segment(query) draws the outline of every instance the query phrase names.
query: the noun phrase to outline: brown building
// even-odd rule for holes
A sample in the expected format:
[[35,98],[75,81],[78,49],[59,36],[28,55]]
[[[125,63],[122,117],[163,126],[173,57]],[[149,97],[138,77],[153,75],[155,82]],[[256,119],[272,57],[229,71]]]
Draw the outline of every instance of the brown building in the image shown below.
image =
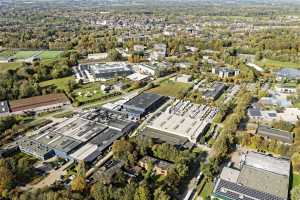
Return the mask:
[[150,163],[154,164],[153,165],[153,169],[156,174],[165,176],[167,175],[169,170],[173,167],[173,164],[169,162],[157,159],[149,156],[145,156],[138,162],[139,166],[147,170],[149,166]]
[[56,94],[50,94],[41,96],[37,96],[23,99],[10,101],[9,104],[10,110],[12,114],[21,114],[25,112],[31,112],[29,111],[39,112],[51,110],[59,108],[65,105],[69,105],[70,103],[69,99],[62,93],[58,93]]

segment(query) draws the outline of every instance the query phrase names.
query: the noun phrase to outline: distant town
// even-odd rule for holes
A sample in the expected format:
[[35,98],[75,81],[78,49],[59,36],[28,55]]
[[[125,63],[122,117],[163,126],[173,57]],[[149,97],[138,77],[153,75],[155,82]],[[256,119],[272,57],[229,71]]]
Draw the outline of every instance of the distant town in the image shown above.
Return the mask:
[[211,1],[200,0],[176,1],[167,0],[111,1],[90,0],[84,1],[31,0],[0,0],[0,199],[7,200],[300,200],[300,1],[258,0]]

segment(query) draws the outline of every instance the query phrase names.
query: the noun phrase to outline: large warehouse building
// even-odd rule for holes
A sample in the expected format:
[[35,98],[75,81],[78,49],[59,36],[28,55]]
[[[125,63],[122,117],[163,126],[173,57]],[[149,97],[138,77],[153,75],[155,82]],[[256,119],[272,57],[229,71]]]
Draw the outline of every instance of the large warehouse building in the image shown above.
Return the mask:
[[53,123],[40,129],[29,138],[25,138],[18,142],[21,151],[30,154],[43,160],[55,155],[62,158],[67,159],[83,160],[89,162],[93,161],[116,140],[132,131],[136,124],[134,122],[127,120],[127,116],[119,114],[115,112],[101,108],[88,112],[82,113],[69,119],[67,119],[60,123]]
[[143,93],[136,96],[125,103],[124,102],[123,107],[130,116],[136,119],[139,119],[149,113],[153,111],[162,105],[167,99],[168,98],[157,94],[151,93]]
[[69,105],[71,104],[70,100],[67,98],[65,94],[61,93],[54,93],[56,94],[51,94],[40,96],[35,96],[33,97],[16,100],[8,101],[10,102],[4,101],[0,102],[0,115],[19,114],[23,114],[27,112],[41,112],[53,110],[60,108],[64,106]]
[[228,167],[224,167],[215,185],[213,192],[213,197],[217,199],[224,200],[241,200],[245,199],[254,200],[288,200],[289,185],[290,173],[291,165],[289,160],[278,158],[268,156],[260,153],[249,152],[242,155],[241,160],[240,169],[236,169]]
[[176,100],[173,105],[169,107],[159,116],[152,121],[148,126],[149,128],[154,129],[179,136],[187,138],[190,142],[196,143],[200,136],[209,128],[210,124],[217,113],[218,109],[217,108],[204,105],[200,105],[194,104],[188,101]]

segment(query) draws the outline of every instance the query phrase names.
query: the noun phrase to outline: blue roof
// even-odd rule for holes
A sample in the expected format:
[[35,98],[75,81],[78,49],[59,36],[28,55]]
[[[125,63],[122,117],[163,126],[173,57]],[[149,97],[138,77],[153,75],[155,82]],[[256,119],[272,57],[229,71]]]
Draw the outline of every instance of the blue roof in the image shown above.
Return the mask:
[[284,68],[282,69],[277,72],[277,76],[283,77],[291,79],[300,79],[300,70],[292,68]]

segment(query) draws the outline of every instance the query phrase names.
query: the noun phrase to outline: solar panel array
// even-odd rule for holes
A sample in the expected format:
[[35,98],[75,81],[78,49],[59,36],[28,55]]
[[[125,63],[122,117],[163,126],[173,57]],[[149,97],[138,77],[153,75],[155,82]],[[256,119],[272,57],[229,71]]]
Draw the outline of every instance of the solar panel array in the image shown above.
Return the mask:
[[242,185],[240,185],[222,179],[218,179],[217,186],[214,192],[216,196],[219,196],[227,198],[233,200],[285,200],[285,199],[266,193],[255,190]]

